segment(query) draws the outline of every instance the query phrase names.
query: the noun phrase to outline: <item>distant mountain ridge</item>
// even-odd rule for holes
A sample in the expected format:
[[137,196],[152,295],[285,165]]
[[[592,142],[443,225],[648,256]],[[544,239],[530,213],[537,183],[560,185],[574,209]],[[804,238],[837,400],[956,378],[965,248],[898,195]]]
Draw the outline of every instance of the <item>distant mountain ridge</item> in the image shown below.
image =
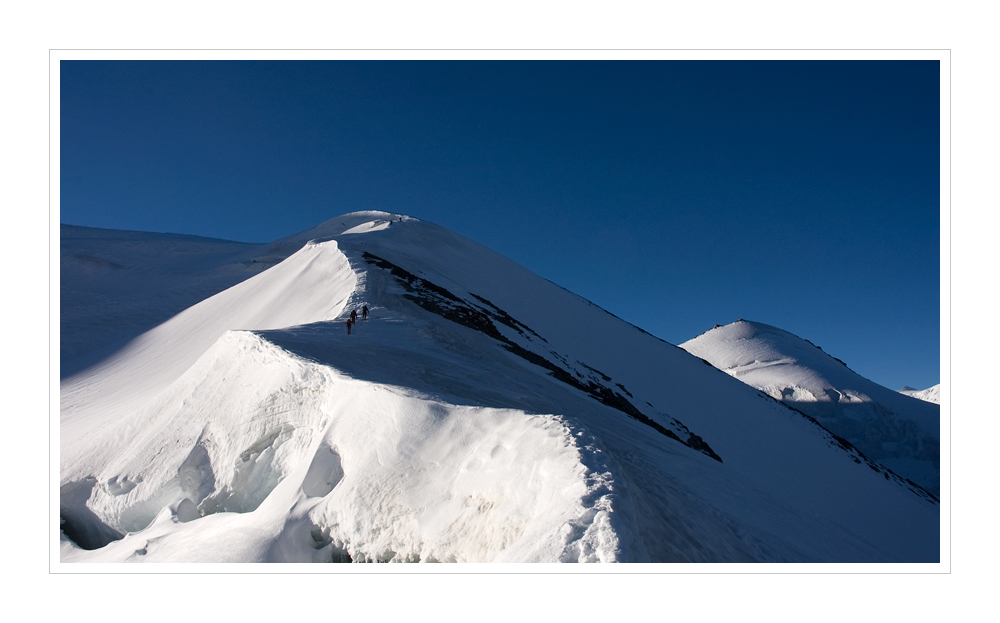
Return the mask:
[[717,327],[685,343],[681,347],[734,377],[815,418],[830,431],[846,439],[870,458],[937,495],[939,491],[940,469],[940,411],[937,405],[917,400],[876,384],[852,371],[844,363],[807,341],[786,331],[762,323],[740,320],[729,325]]
[[918,399],[937,404],[940,404],[940,384],[939,384],[923,390],[917,390],[908,386],[898,390],[901,393]]

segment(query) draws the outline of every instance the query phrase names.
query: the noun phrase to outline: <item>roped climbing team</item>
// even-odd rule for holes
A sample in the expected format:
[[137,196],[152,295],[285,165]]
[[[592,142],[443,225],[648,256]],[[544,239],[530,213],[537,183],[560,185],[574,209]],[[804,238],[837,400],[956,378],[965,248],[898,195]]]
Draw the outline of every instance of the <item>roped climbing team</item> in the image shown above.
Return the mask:
[[[353,309],[350,314],[350,316],[345,323],[347,331],[350,336],[352,330],[352,326],[357,322],[357,310]],[[367,319],[368,315],[368,308],[366,304],[362,308],[362,319]]]

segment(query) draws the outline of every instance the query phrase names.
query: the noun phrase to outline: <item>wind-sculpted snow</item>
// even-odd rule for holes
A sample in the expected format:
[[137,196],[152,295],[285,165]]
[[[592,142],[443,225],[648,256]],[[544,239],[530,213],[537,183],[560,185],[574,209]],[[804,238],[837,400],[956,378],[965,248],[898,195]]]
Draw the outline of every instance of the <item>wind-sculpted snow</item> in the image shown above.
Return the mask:
[[[305,243],[285,261],[184,311],[62,387],[62,561],[76,562],[938,562],[940,506],[802,413],[797,412],[496,254],[435,225],[383,213],[356,213],[269,246],[276,252]],[[348,332],[344,322],[351,309],[371,311]]]
[[106,230],[62,225],[60,235],[61,377],[71,376],[112,353],[125,343],[199,302],[253,276],[272,264],[256,260],[262,245],[247,244],[189,236]]
[[916,483],[935,495],[939,494],[939,464],[940,415],[938,406],[917,401],[882,387],[854,373],[843,362],[828,355],[812,344],[785,331],[759,323],[742,320],[724,327],[717,327],[680,346],[738,379],[815,418],[821,424],[859,449],[868,458],[888,467],[894,472]]
[[[612,517],[613,481],[591,438],[556,416],[532,415],[519,410],[452,405],[400,389],[343,377],[331,368],[296,358],[250,332],[229,332],[182,377],[148,407],[141,418],[143,431],[123,430],[127,452],[110,452],[102,483],[89,501],[107,527],[130,535],[84,560],[134,560],[139,549],[143,561],[197,560],[230,561],[387,561],[618,560],[622,555]],[[209,535],[181,512],[185,500],[200,522],[213,515],[229,529],[253,530],[268,536],[269,546],[230,553]],[[126,495],[115,495],[108,483],[124,477],[140,481]]]
[[[133,340],[111,358],[64,381],[61,404],[63,437],[74,441],[79,437],[103,434],[116,435],[115,428],[119,420],[130,416],[184,373],[226,330],[237,329],[274,328],[311,322],[336,316],[346,303],[355,283],[355,275],[343,255],[337,252],[335,241],[321,245],[309,245],[288,260],[268,271],[257,275],[191,307],[164,323]],[[63,469],[72,469],[72,453],[65,453]],[[328,293],[317,297],[318,290]]]
[[62,224],[60,230],[61,378],[68,378],[114,354],[130,340],[168,320],[176,314],[281,262],[313,240],[353,231],[375,230],[388,226],[389,218],[402,218],[383,213],[360,212],[332,219],[312,229],[292,235],[269,244],[250,244],[186,235],[97,229]]

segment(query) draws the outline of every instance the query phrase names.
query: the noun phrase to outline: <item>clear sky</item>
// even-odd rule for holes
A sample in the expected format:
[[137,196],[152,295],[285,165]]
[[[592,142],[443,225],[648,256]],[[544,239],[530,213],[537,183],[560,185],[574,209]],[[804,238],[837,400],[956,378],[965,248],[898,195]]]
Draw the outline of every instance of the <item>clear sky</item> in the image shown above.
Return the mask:
[[480,242],[670,343],[680,344],[714,326],[743,318],[774,325],[814,342],[862,375],[895,390],[907,384],[921,390],[939,382],[940,316],[940,91],[938,61],[479,61],[274,61],[62,61],[60,71],[61,223],[95,227],[190,234],[263,243],[303,230],[348,211],[380,209],[431,221]]

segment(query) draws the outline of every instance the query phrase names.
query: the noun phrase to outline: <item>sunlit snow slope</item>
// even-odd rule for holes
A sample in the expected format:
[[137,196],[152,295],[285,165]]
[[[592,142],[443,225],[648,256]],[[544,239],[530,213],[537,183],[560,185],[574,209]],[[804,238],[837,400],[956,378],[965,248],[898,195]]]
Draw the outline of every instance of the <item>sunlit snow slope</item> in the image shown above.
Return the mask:
[[[99,363],[63,380],[61,407],[61,555],[63,562],[287,562],[409,561],[504,562],[938,562],[940,507],[935,499],[881,467],[810,419],[468,239],[417,219],[367,211],[337,217],[287,243],[298,248],[286,260],[186,309]],[[344,319],[364,304],[372,311],[348,336]]]
[[937,404],[940,404],[940,384],[939,384],[923,390],[918,390],[908,387],[898,390],[901,393],[918,399]]
[[937,495],[939,491],[939,470],[940,410],[938,405],[917,400],[879,385],[859,375],[811,343],[790,333],[765,324],[741,320],[732,324],[715,328],[681,345],[687,351],[706,360],[729,374],[815,418],[826,428],[847,440],[870,458]]

